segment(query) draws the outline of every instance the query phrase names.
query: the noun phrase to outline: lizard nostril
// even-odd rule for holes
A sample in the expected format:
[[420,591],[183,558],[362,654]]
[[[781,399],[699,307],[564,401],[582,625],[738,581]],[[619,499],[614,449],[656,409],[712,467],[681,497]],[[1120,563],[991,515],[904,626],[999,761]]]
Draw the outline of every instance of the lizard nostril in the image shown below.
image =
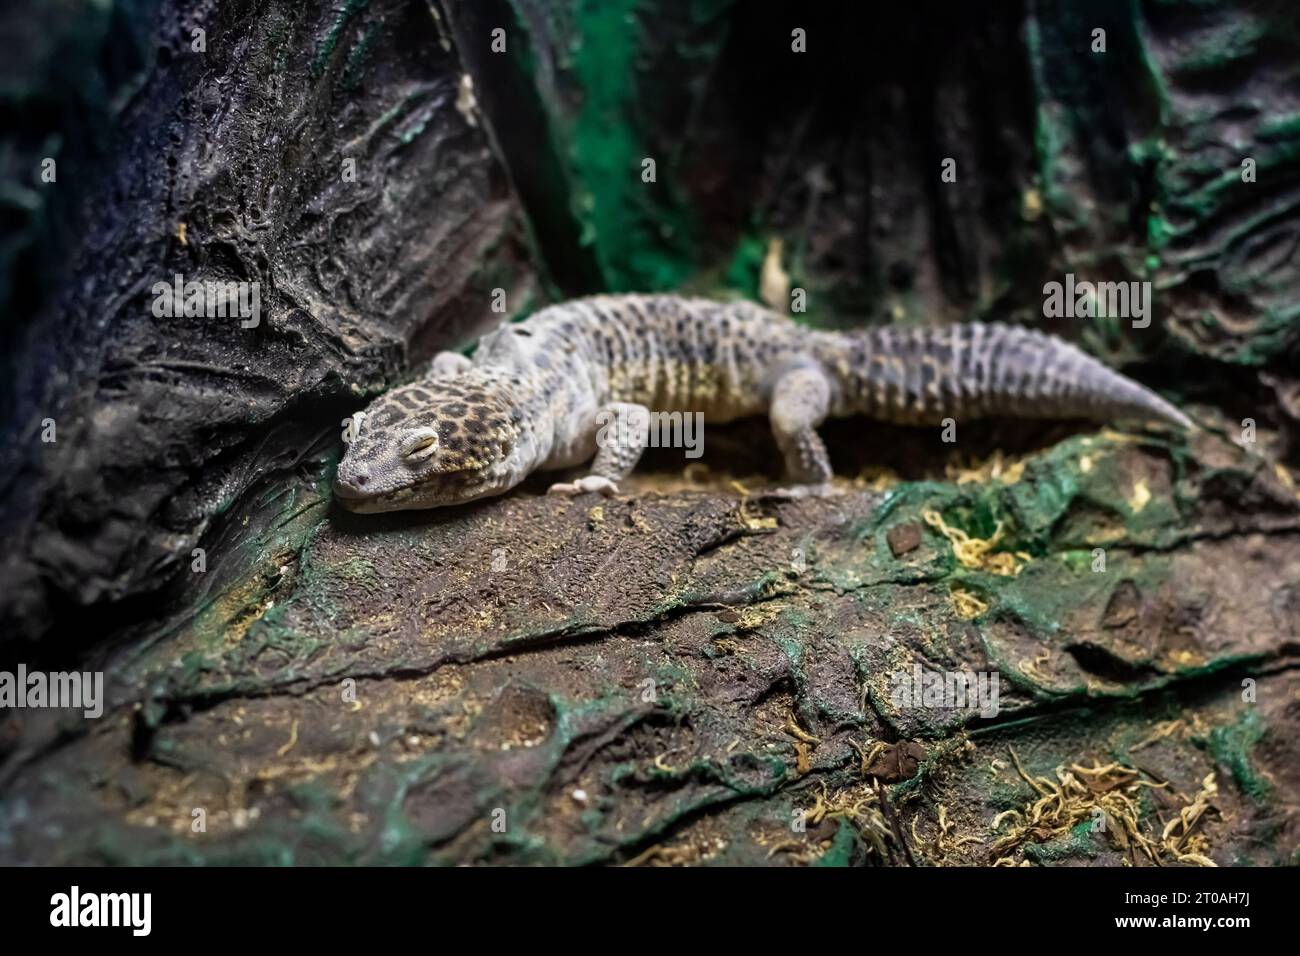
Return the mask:
[[355,476],[355,483],[359,486],[363,486],[367,484],[368,480],[368,475],[362,473]]

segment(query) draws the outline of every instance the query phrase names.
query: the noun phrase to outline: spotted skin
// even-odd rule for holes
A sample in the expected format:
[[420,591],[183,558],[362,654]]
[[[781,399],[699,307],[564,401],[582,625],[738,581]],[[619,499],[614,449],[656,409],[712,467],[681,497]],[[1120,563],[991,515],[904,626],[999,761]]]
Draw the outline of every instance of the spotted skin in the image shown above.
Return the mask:
[[596,446],[602,413],[640,423],[649,411],[701,412],[710,424],[766,413],[792,482],[813,493],[827,489],[832,476],[829,458],[816,429],[828,417],[862,415],[909,425],[991,416],[1161,419],[1189,429],[1189,419],[1164,399],[1059,339],[1032,330],[995,323],[880,329],[851,333],[814,331],[749,302],[722,303],[663,295],[588,297],[545,308],[523,322],[502,327],[482,339],[471,360],[449,352],[435,358],[425,378],[375,399],[338,469],[335,495],[346,508],[361,512],[439,507],[504,493],[536,470],[564,469],[592,461],[589,475],[551,488],[557,494],[616,493],[618,482],[633,470],[647,441],[647,430],[636,427],[615,431],[621,440]]

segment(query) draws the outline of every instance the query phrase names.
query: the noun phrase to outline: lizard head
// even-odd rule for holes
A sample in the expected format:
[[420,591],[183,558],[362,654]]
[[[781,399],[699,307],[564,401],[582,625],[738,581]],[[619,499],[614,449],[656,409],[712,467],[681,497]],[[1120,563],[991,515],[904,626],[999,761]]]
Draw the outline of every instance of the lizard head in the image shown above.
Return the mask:
[[348,510],[364,513],[441,507],[506,492],[521,476],[512,463],[520,438],[521,416],[508,399],[509,392],[480,373],[471,371],[445,379],[428,380],[398,388],[376,399],[365,412],[359,428],[340,462],[334,487],[335,498]]

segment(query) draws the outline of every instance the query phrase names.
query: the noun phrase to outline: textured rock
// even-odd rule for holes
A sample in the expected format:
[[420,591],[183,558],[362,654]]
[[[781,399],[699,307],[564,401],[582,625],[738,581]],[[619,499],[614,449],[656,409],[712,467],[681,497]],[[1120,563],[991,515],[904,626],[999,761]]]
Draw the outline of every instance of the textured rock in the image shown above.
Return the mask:
[[[103,24],[86,56],[142,33],[150,60],[113,101],[111,135],[81,183],[74,177],[85,157],[69,156],[58,182],[38,188],[80,191],[86,205],[66,211],[77,234],[57,287],[30,322],[25,357],[14,356],[13,412],[5,443],[5,633],[88,644],[87,613],[103,628],[103,609],[158,592],[190,564],[192,548],[218,535],[221,521],[242,522],[257,495],[270,493],[341,430],[340,420],[439,346],[451,346],[492,321],[491,289],[503,287],[512,306],[523,307],[534,284],[518,208],[474,118],[457,107],[461,69],[434,16],[420,4],[383,0],[342,5],[232,2],[193,10],[167,2],[156,12],[123,6]],[[193,280],[258,282],[262,314],[255,328],[230,318],[155,318],[152,286],[177,274]],[[40,442],[40,421],[57,422],[57,444]],[[196,30],[204,30],[205,50],[192,50]]]
[[[24,727],[1,807],[11,821],[34,814],[77,838],[52,842],[41,828],[15,827],[0,856],[11,861],[700,862],[1053,862],[1287,862],[1300,836],[1294,810],[1296,580],[1300,580],[1300,500],[1270,471],[1208,436],[1194,452],[1113,434],[1051,441],[1000,477],[967,471],[965,484],[917,481],[820,501],[771,502],[707,485],[684,491],[670,472],[644,474],[618,500],[560,500],[540,494],[544,481],[504,499],[426,515],[352,516],[307,490],[282,507],[309,530],[300,551],[268,538],[254,572],[175,635],[110,662],[113,705],[93,734],[59,738],[54,728]],[[916,670],[1000,673],[997,714],[911,705],[896,695],[896,681]],[[899,521],[925,527],[919,548],[896,558],[885,539]],[[1001,543],[970,568],[953,541],[989,537],[1001,526]],[[1067,794],[1059,812],[1026,829],[1031,806],[1054,785]],[[1165,836],[1165,821],[1204,796],[1196,832]],[[1103,812],[1117,814],[1111,831],[1079,829]],[[192,832],[193,810],[205,811],[206,832]]]

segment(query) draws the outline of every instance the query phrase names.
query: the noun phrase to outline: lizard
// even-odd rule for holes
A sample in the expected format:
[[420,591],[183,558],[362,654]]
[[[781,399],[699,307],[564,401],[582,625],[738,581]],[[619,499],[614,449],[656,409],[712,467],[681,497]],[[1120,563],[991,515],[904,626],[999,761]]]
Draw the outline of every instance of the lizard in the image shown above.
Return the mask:
[[[1162,421],[1190,429],[1191,421],[1168,401],[1060,338],[1021,326],[992,322],[837,331],[815,330],[755,304],[661,295],[596,295],[549,306],[482,336],[471,358],[455,352],[438,353],[423,378],[378,396],[367,408],[337,469],[334,496],[346,509],[361,513],[441,507],[505,493],[536,470],[569,469],[591,460],[588,475],[549,487],[554,494],[616,494],[648,443],[650,411],[700,412],[709,424],[767,414],[795,496],[831,493],[831,462],[817,429],[826,418],[859,415],[915,426],[994,415]],[[597,442],[601,422],[620,421]]]

